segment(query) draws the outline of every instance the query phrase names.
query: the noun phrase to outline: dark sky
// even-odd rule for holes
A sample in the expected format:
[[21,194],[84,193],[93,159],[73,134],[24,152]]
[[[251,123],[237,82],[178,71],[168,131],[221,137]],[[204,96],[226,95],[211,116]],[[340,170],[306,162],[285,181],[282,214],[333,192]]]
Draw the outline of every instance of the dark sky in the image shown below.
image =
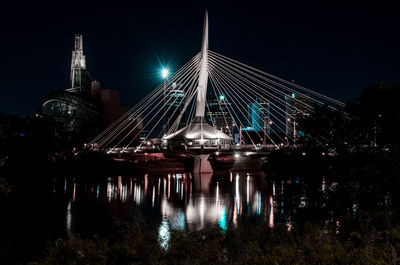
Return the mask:
[[69,87],[69,71],[74,34],[82,32],[88,69],[93,79],[101,81],[103,88],[118,89],[121,95],[121,101],[130,107],[160,82],[159,71],[162,63],[177,69],[200,50],[204,10],[208,7],[210,28],[210,49],[260,69],[340,100],[346,101],[358,96],[362,89],[371,83],[384,81],[391,83],[400,79],[400,29],[399,9],[391,2],[377,1],[373,4],[366,1],[353,2],[325,1],[264,1],[260,3],[249,1],[231,2],[217,1],[195,5],[188,1],[183,4],[172,1],[139,1],[149,5],[139,4],[134,1],[120,2],[110,0],[106,2],[60,1],[45,2],[35,1],[3,1],[0,8],[1,59],[0,64],[0,111],[25,115],[32,115],[51,91]]

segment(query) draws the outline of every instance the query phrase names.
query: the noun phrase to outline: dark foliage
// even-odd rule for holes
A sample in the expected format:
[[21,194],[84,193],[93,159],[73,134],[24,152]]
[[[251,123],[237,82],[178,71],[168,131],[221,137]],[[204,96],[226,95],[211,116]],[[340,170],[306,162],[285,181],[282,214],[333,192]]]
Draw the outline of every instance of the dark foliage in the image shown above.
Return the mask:
[[371,85],[364,90],[359,98],[353,100],[347,103],[344,112],[333,110],[327,106],[317,106],[314,113],[309,117],[302,120],[299,123],[300,130],[307,133],[299,143],[306,148],[317,149],[321,151],[337,153],[359,151],[364,148],[369,147],[378,147],[382,149],[400,144],[400,110],[397,103],[400,95],[400,83],[398,82],[391,86],[384,83]]
[[76,235],[71,236],[68,240],[58,240],[51,245],[45,257],[41,262],[30,264],[395,264],[400,261],[397,254],[400,249],[400,226],[393,219],[379,213],[360,215],[360,225],[352,228],[349,232],[345,231],[339,233],[335,228],[307,223],[300,229],[289,232],[285,226],[279,226],[272,229],[262,224],[250,226],[245,225],[230,229],[224,234],[216,228],[208,228],[195,232],[177,231],[173,232],[168,243],[168,248],[163,249],[157,241],[157,231],[149,229],[142,225],[136,226],[131,226],[118,236],[118,240],[102,239],[96,236],[91,239],[83,239]]

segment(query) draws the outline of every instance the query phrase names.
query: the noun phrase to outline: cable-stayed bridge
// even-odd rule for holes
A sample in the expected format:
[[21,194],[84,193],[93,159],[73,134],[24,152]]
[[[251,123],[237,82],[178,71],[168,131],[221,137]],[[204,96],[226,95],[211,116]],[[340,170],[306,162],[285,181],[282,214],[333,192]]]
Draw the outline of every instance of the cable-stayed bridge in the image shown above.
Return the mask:
[[131,109],[89,143],[89,148],[114,153],[123,153],[136,152],[153,148],[174,150],[181,149],[205,152],[211,152],[219,150],[246,149],[259,150],[265,148],[279,148],[283,145],[296,142],[296,138],[303,134],[297,129],[299,119],[313,113],[316,105],[325,105],[333,109],[340,109],[344,108],[344,103],[294,83],[262,71],[210,50],[208,46],[209,39],[208,32],[208,15],[206,11],[205,15],[201,51],[180,68],[174,75],[167,79]]

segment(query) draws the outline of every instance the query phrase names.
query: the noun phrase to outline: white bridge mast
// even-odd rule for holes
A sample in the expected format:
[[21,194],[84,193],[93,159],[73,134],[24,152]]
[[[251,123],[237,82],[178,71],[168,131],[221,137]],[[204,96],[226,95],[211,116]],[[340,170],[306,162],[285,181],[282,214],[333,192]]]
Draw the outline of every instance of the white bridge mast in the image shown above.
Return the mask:
[[195,117],[199,117],[204,118],[205,112],[206,96],[207,92],[208,72],[207,66],[208,64],[208,14],[207,9],[205,13],[203,32],[202,47],[202,51],[201,49],[202,54],[200,66],[199,81],[197,91],[196,112]]

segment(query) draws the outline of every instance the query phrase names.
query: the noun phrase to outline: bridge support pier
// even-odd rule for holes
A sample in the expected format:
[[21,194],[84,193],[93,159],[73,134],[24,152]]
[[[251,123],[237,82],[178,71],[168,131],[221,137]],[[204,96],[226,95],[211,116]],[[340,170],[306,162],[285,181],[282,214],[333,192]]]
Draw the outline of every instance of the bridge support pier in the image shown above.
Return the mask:
[[213,170],[209,161],[208,162],[209,154],[203,154],[201,155],[196,155],[194,158],[194,162],[193,173],[213,173]]
[[198,193],[209,194],[210,190],[210,185],[213,174],[214,173],[204,173],[198,174],[200,173],[195,173],[193,174],[194,186],[194,191]]

